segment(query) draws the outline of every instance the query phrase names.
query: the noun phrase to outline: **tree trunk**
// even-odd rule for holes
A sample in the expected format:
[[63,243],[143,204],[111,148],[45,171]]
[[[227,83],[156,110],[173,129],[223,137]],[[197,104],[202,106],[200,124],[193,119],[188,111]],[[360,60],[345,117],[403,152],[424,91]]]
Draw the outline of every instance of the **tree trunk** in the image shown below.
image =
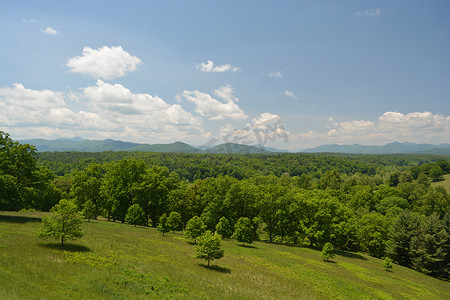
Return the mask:
[[64,247],[64,237],[61,237],[61,246]]
[[210,267],[210,260],[208,260],[208,267]]

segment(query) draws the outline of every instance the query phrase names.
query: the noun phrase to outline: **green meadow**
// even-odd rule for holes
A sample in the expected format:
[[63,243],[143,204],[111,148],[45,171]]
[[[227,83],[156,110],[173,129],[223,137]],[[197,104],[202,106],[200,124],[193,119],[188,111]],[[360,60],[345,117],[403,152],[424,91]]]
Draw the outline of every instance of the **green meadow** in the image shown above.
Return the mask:
[[244,247],[234,240],[224,240],[221,245],[225,251],[225,257],[212,263],[212,268],[206,268],[206,262],[194,259],[194,245],[180,233],[169,233],[163,236],[155,228],[141,227],[99,220],[83,223],[84,237],[76,241],[68,241],[64,249],[60,248],[55,240],[44,241],[34,236],[34,232],[41,226],[40,218],[45,213],[25,212],[0,212],[0,299],[150,299],[154,298],[175,299],[450,299],[450,283],[431,277],[395,264],[391,272],[383,269],[381,260],[358,253],[340,252],[329,262],[321,260],[320,251],[307,248],[256,242],[249,246]]
[[447,174],[443,176],[444,180],[435,182],[430,183],[435,187],[438,186],[443,186],[449,193],[450,191],[450,174]]

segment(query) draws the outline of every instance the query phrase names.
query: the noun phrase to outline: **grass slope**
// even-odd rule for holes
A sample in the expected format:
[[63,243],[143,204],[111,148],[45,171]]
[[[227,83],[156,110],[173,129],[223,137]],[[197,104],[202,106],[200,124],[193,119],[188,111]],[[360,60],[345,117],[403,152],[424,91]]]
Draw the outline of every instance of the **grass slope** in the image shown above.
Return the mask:
[[431,185],[434,186],[443,186],[449,193],[450,191],[450,174],[447,174],[443,176],[444,178],[444,180],[436,182],[432,182]]
[[193,246],[181,233],[162,235],[152,228],[137,227],[103,221],[95,221],[83,223],[85,235],[81,240],[68,244],[63,251],[53,244],[45,243],[33,236],[34,231],[40,227],[40,213],[4,213],[0,214],[0,299],[113,299],[182,298],[234,299],[450,299],[450,284],[394,264],[393,272],[383,271],[381,260],[354,253],[339,253],[332,262],[323,262],[317,250],[256,242],[250,247],[243,247],[233,240],[222,241],[226,257],[212,263],[213,267],[208,269],[203,262],[195,260]]

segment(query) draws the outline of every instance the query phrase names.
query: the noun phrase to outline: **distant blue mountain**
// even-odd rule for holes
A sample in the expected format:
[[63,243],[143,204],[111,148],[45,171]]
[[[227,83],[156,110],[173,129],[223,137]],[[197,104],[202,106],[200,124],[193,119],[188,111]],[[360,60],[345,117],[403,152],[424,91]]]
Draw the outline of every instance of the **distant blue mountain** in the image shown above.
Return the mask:
[[[177,142],[166,144],[146,144],[127,142],[112,139],[100,140],[86,140],[78,138],[49,140],[39,139],[22,140],[21,143],[27,143],[36,146],[38,152],[53,151],[57,151],[61,152],[66,151],[92,152],[115,151],[132,151],[155,152],[178,153],[263,153],[286,152],[289,151],[276,149],[276,148],[227,143],[209,147],[195,147],[182,142]],[[426,144],[404,143],[395,142],[380,146],[366,146],[357,144],[351,145],[336,145],[338,144],[327,145],[295,151],[296,152],[317,153],[317,152],[332,153],[378,154],[393,154],[398,153],[427,154],[450,155],[450,144],[442,144],[438,145]]]
[[91,152],[116,151],[130,151],[153,152],[178,153],[263,153],[280,152],[276,149],[270,148],[271,150],[254,146],[229,143],[201,149],[182,142],[177,142],[166,144],[142,144],[109,139],[103,140],[85,140],[78,138],[71,139],[59,139],[53,140],[37,139],[23,140],[19,142],[35,145],[38,152],[44,152],[48,151],[53,152],[57,151],[60,152],[68,151]]
[[435,154],[450,155],[450,144],[442,144],[438,145],[426,144],[404,143],[395,142],[380,146],[366,146],[357,144],[351,145],[339,145],[335,144],[319,146],[319,147],[304,149],[299,152],[315,152],[338,153],[372,154],[387,154],[404,153],[427,154]]

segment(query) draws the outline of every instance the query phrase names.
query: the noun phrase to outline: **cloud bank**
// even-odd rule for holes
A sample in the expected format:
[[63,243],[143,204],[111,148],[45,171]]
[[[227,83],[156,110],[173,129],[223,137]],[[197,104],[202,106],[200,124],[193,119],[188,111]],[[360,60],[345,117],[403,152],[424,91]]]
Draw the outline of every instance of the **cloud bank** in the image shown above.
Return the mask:
[[450,134],[450,116],[445,116],[428,112],[413,112],[404,114],[399,112],[387,111],[374,120],[353,120],[337,122],[332,118],[329,119],[328,130],[325,132],[316,132],[310,131],[296,134],[294,139],[298,145],[309,147],[324,144],[336,143],[343,144],[351,144],[380,145],[395,141],[402,142],[427,143],[438,144],[449,140]]
[[[199,135],[204,134],[201,117],[197,117],[186,111],[178,104],[170,105],[160,98],[149,94],[136,94],[120,84],[110,84],[98,80],[96,85],[83,88],[81,94],[58,92],[47,90],[34,90],[26,88],[21,84],[17,83],[11,88],[0,88],[0,123],[5,131],[13,129],[15,134],[27,137],[36,137],[49,138],[79,136],[90,138],[121,138],[128,141],[156,140],[181,139],[186,139],[193,134]],[[86,101],[87,105],[84,110],[75,110],[70,108],[69,101]]]

